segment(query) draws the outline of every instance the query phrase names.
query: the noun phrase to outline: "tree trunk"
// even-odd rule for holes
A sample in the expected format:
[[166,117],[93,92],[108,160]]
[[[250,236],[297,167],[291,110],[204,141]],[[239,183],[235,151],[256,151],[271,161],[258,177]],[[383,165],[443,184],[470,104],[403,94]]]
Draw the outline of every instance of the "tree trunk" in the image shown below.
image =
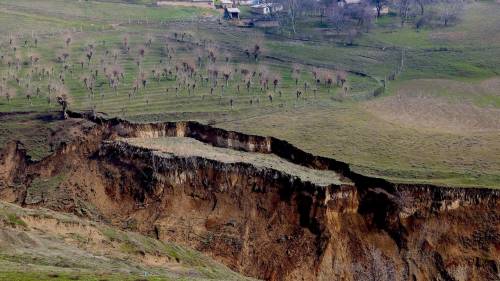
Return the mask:
[[68,119],[67,109],[67,105],[63,105],[62,112],[62,118],[64,119]]

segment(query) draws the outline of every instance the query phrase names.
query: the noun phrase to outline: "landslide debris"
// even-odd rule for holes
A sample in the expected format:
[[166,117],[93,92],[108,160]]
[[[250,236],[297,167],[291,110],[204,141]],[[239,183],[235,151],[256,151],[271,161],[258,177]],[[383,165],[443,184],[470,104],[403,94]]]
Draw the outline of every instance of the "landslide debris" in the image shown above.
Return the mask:
[[[89,117],[96,125],[87,128],[80,138],[61,145],[50,155],[40,161],[31,161],[19,143],[9,143],[0,154],[0,194],[3,199],[33,208],[47,207],[53,210],[73,213],[166,242],[175,243],[201,251],[244,275],[267,280],[499,280],[500,252],[500,191],[492,189],[453,188],[418,184],[397,184],[353,172],[347,163],[309,154],[279,139],[230,132],[193,122],[137,124],[122,120]],[[72,117],[86,117],[72,112]]]
[[153,277],[157,280],[212,280],[250,280],[231,271],[226,267],[195,251],[172,243],[160,241],[134,232],[125,231],[97,222],[91,221],[72,215],[41,208],[37,209],[28,209],[0,201],[0,280],[34,280],[38,278],[46,280],[62,278],[66,280],[148,280]]

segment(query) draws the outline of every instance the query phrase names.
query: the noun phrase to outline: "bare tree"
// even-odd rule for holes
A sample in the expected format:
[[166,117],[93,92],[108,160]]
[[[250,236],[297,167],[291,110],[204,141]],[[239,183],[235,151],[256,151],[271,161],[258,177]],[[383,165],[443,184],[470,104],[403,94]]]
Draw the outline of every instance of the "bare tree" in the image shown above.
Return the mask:
[[359,27],[365,28],[368,29],[371,27],[373,19],[372,7],[367,4],[362,2],[361,4],[355,5],[351,5],[347,6],[344,10],[344,14],[348,16],[351,20],[355,21],[355,24]]
[[71,97],[68,93],[67,89],[62,85],[58,85],[57,87],[56,85],[56,92],[57,98],[56,96],[57,103],[61,106],[62,114],[62,118],[67,120],[68,116],[67,111],[72,101]]
[[8,104],[11,100],[16,94],[16,90],[11,88],[9,88],[3,85],[1,88],[0,94],[2,94],[6,99]]
[[301,9],[304,2],[303,0],[280,0],[279,3],[283,5],[286,12],[287,18],[292,29],[293,34],[296,34],[296,29],[297,21],[300,15]]
[[273,90],[275,93],[278,86],[281,81],[282,77],[281,77],[280,73],[277,72],[277,73],[272,74],[271,78],[273,85]]
[[154,38],[152,34],[148,33],[146,36],[145,41],[145,45],[147,48],[151,48],[152,44],[154,40]]
[[[381,12],[383,8],[387,5],[389,1],[387,0],[371,0],[371,2],[376,9],[377,13],[377,17],[379,17],[381,16]],[[424,0],[416,0],[419,1],[426,1]]]
[[353,27],[349,29],[346,36],[346,44],[349,45],[354,45],[354,41],[355,39],[358,35],[358,30],[355,28]]
[[296,87],[297,86],[300,78],[301,72],[301,66],[298,64],[294,64],[292,67],[292,73],[291,75],[295,82]]
[[88,61],[88,65],[90,65],[91,60],[94,54],[94,49],[93,45],[89,44],[87,48],[86,49],[86,55],[85,55]]
[[129,37],[126,35],[125,35],[122,40],[122,45],[124,53],[128,53],[130,50],[129,41]]
[[72,37],[71,34],[66,34],[64,37],[64,43],[66,48],[70,48],[69,47],[72,41]]
[[258,61],[262,54],[263,50],[263,40],[260,38],[257,39],[253,41],[255,42],[252,49],[252,56],[253,56],[255,61]]
[[30,90],[29,88],[26,92],[26,97],[28,101],[28,102],[30,105],[30,106],[34,105],[32,103],[32,98],[33,96],[31,88]]
[[30,62],[32,66],[36,65],[39,61],[41,56],[37,53],[32,52],[29,56]]
[[65,49],[61,51],[60,52],[57,56],[57,60],[62,63],[66,63],[67,60],[70,56],[69,50]]
[[419,7],[420,11],[420,16],[424,16],[425,12],[425,8],[427,5],[432,3],[436,1],[437,0],[415,0],[415,4]]
[[226,88],[227,87],[229,86],[229,81],[232,76],[232,71],[231,67],[227,65],[222,65],[224,66],[219,67],[219,73],[222,73]]
[[335,77],[335,73],[329,70],[323,70],[321,73],[322,81],[323,79],[325,87],[327,87],[328,91],[329,94],[334,83]]
[[328,21],[334,26],[336,31],[339,32],[343,30],[347,24],[348,22],[348,18],[343,7],[340,7],[335,5],[333,6],[326,11],[328,11],[327,16]]
[[398,8],[401,22],[401,26],[405,26],[404,25],[408,18],[410,13],[411,0],[399,0],[395,2]]
[[139,65],[142,64],[143,59],[144,60],[146,53],[146,47],[144,46],[140,46],[138,49],[138,59]]
[[459,0],[442,0],[437,6],[439,17],[442,22],[444,26],[448,26],[451,22],[458,20],[464,8],[464,4],[463,1]]
[[337,71],[336,74],[336,79],[338,86],[339,86],[343,87],[347,80],[348,75],[346,71]]

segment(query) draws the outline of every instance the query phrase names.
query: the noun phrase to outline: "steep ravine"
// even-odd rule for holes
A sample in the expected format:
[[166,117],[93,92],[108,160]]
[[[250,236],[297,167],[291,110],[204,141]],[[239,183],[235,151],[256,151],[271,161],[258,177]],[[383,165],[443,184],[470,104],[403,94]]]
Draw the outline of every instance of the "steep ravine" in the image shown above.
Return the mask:
[[[165,240],[174,241],[207,253],[243,274],[267,280],[498,280],[500,263],[500,190],[452,188],[427,185],[396,184],[352,172],[348,164],[304,152],[284,141],[269,137],[251,136],[219,129],[193,122],[137,124],[117,119],[92,118],[72,113],[73,118],[87,117],[97,124],[92,128],[85,128],[85,136],[61,147],[48,157],[38,162],[31,161],[17,143],[11,143],[0,154],[0,195],[3,200],[34,207],[41,206],[75,213],[137,231]],[[150,149],[115,140],[116,138],[147,137],[188,137],[216,146],[251,152],[276,155],[292,163],[314,169],[335,171],[345,183],[319,186],[276,169],[257,167],[248,163],[228,163],[202,157],[159,153]],[[55,188],[41,188],[33,182],[49,181],[58,178]]]

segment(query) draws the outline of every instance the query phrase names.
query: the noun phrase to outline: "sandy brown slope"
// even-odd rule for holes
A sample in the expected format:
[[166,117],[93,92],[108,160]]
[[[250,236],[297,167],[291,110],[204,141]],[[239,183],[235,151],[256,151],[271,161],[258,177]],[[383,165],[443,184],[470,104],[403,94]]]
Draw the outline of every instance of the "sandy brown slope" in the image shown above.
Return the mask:
[[89,278],[98,278],[109,280],[142,279],[146,275],[157,280],[178,280],[188,277],[192,280],[248,280],[197,252],[171,243],[162,242],[133,232],[120,230],[104,224],[82,219],[76,216],[52,211],[45,209],[27,209],[7,203],[0,202],[0,279],[9,277],[22,279],[35,273],[48,278],[61,275],[73,280]]
[[[191,122],[151,124],[133,124],[117,119],[108,120],[96,119],[97,125],[86,132],[83,138],[63,146],[41,162],[30,162],[15,142],[2,152],[2,159],[19,159],[11,167],[24,165],[24,170],[6,168],[3,175],[9,175],[9,181],[4,180],[1,190],[17,203],[34,207],[48,207],[106,221],[118,226],[150,235],[164,241],[172,241],[204,252],[243,274],[268,280],[400,280],[497,280],[499,275],[500,237],[500,192],[496,190],[452,188],[414,184],[410,185],[396,184],[353,172],[346,163],[306,153],[279,139],[230,132]],[[115,141],[116,137],[161,137],[165,136],[188,137],[216,146],[266,154],[274,154],[292,163],[319,170],[331,170],[348,179],[348,184],[319,186],[275,169],[257,167],[249,163],[228,163],[198,156],[162,155],[149,149]]]

